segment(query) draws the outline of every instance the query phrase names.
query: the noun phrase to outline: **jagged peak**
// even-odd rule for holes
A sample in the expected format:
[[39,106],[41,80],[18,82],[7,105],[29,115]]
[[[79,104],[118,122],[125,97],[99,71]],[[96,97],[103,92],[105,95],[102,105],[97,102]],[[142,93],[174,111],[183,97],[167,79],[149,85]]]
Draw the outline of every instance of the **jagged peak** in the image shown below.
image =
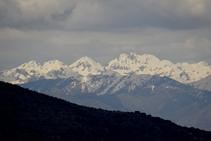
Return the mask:
[[56,59],[54,59],[43,63],[43,66],[48,65],[66,65],[64,63]]
[[141,56],[141,57],[152,58],[157,58],[157,57],[151,54],[144,54],[142,55]]
[[28,61],[27,63],[38,63],[34,60],[30,60],[32,61]]
[[34,60],[30,60],[32,61],[25,62],[24,64],[36,64],[38,63]]
[[87,56],[83,56],[85,57],[81,57],[82,59],[87,60],[93,60],[94,61],[91,57]]
[[162,65],[166,66],[165,65],[171,66],[175,64],[168,60],[163,60],[161,61]]
[[62,62],[58,60],[56,60],[58,59],[54,59],[46,62]]
[[93,75],[98,75],[102,73],[103,70],[104,72],[104,67],[99,63],[95,62],[94,60],[89,57],[85,56],[86,57],[83,57],[78,60],[69,66],[72,70],[84,76]]
[[127,58],[128,56],[128,54],[124,53],[122,53],[122,55],[121,53],[117,59]]
[[132,52],[128,54],[123,53],[119,55],[118,59],[132,58],[143,58],[143,59],[147,58],[151,59],[154,58],[160,60],[158,58],[153,55],[149,54],[138,55],[137,53]]
[[128,54],[124,53],[122,53],[118,56],[128,56]]
[[139,55],[135,54],[137,53],[132,52],[126,57],[133,60],[137,60]]
[[130,54],[131,56],[135,56],[138,55],[134,52],[131,52]]
[[138,55],[139,59],[139,60],[143,60],[144,62],[148,60],[149,61],[159,62],[160,61],[156,56],[149,54],[145,54],[141,55]]
[[19,69],[28,68],[31,67],[29,68],[33,67],[34,68],[40,66],[40,63],[35,62],[37,61],[32,60],[27,62],[26,62],[17,67]]
[[[82,57],[75,62],[75,63],[86,62],[96,62],[94,60],[87,56],[83,56],[85,57]],[[73,62],[73,64],[74,64],[74,63]]]
[[197,65],[208,66],[210,65],[204,61],[200,61],[202,62],[198,62]]
[[114,64],[118,63],[122,64],[123,62],[127,62],[124,64],[128,64],[133,63],[131,64],[138,63],[143,64],[149,62],[147,61],[152,61],[153,63],[157,62],[156,63],[160,61],[158,58],[153,55],[149,54],[137,55],[137,54],[133,52],[132,51],[129,55],[124,53],[119,55],[119,57],[109,62],[108,65],[109,67],[109,64],[116,63]]
[[91,58],[87,56],[83,56],[85,57],[82,57],[75,62],[69,66],[69,67],[73,68],[72,67],[83,64],[84,62],[87,66],[88,65],[94,66],[103,67],[101,64],[96,62]]
[[86,56],[80,58],[85,59],[91,60],[90,59],[92,60],[90,57]]
[[209,64],[204,61],[203,61],[196,63],[192,63],[184,62],[175,64],[176,66],[181,67],[191,67],[189,66],[194,67],[210,67]]

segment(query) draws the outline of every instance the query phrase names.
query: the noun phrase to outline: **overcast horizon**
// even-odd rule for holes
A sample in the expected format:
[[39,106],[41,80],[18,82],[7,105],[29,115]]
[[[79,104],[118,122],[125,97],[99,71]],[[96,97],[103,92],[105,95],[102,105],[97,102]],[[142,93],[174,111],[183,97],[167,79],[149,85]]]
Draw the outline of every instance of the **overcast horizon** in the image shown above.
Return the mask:
[[201,61],[205,61],[211,65],[211,0],[179,0],[175,1],[171,0],[130,0],[130,2],[123,0],[109,0],[105,1],[99,0],[47,0],[43,1],[39,0],[0,0],[0,71],[14,68],[26,62],[33,60],[42,63],[53,59],[57,59],[69,65],[84,56],[89,56],[94,60],[104,65],[113,59],[117,57],[122,53],[127,53],[134,52],[140,55],[147,54],[151,54],[162,60],[168,60],[174,63],[184,62],[193,63],[197,63]]

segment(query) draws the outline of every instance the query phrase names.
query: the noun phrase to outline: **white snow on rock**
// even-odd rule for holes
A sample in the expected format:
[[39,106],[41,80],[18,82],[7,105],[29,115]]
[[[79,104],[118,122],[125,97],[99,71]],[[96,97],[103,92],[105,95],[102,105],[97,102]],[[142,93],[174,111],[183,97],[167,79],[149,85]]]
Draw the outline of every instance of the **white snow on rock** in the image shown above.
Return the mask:
[[30,61],[25,63],[21,65],[16,68],[9,70],[7,70],[0,72],[0,80],[8,82],[15,84],[19,84],[29,82],[30,80],[34,81],[40,79],[41,77],[45,77],[43,78],[47,79],[67,78],[69,78],[67,77],[79,75],[77,73],[71,70],[68,66],[61,62],[57,60],[53,60],[46,62],[41,65],[42,64],[35,62],[37,61]]
[[209,76],[200,80],[189,84],[190,85],[198,89],[206,90],[211,91],[211,75],[209,75]]
[[42,72],[44,77],[47,79],[65,78],[67,78],[71,76],[75,76],[78,74],[75,72],[65,64],[64,63],[57,60],[52,60],[44,63],[43,62],[42,68],[41,66],[40,72]]
[[97,93],[97,95],[103,95],[106,93],[114,94],[116,92],[120,91],[124,89],[130,92],[135,90],[135,88],[140,87],[148,80],[153,76],[149,75],[140,75],[132,74],[124,76],[117,73],[113,73],[112,75],[99,75],[95,77],[91,76],[88,76],[88,79],[82,83],[82,92],[89,93]]
[[[175,64],[167,60],[160,60],[153,55],[148,54],[138,55],[135,53],[128,54],[121,54],[115,59],[110,61],[106,67],[104,67],[100,64],[96,62],[89,57],[86,56],[81,58],[69,66],[58,60],[53,60],[46,62],[42,64],[38,63],[34,60],[24,63],[16,68],[10,70],[0,71],[0,80],[12,83],[17,84],[25,83],[42,79],[48,79],[67,78],[73,76],[77,76],[81,75],[84,77],[82,82],[84,83],[83,87],[88,87],[89,85],[88,83],[90,80],[88,76],[92,75],[107,76],[114,76],[119,79],[121,76],[125,76],[133,74],[136,75],[144,74],[166,76],[171,78],[182,83],[189,84],[203,79],[211,75],[211,67],[204,61],[197,63],[190,64],[185,62]],[[201,88],[207,89],[209,88],[205,88],[205,84],[208,87],[208,82],[200,82],[200,87],[199,84],[194,84],[195,87]],[[90,90],[95,88],[93,87],[101,86],[101,82],[96,82],[96,84],[85,89]],[[114,89],[121,89],[122,85],[117,85]],[[135,85],[131,85],[131,90],[135,88]],[[107,80],[109,84],[111,80]],[[119,81],[116,78],[115,81]],[[111,85],[107,88],[109,89]]]
[[148,54],[140,55],[135,54],[137,53],[130,53],[129,55],[125,54],[119,54],[121,55],[117,58],[109,62],[107,67],[106,68],[106,69],[110,69],[119,73],[122,75],[127,75],[132,72],[136,73],[137,74],[146,74],[155,75],[166,76],[171,78],[182,83],[188,83],[192,82],[197,81],[210,75],[211,75],[211,66],[210,66],[205,62],[200,62],[195,64],[191,64],[184,62],[185,63],[180,63],[174,64],[168,60],[164,60],[160,61],[159,59],[152,55]]
[[103,72],[105,71],[103,66],[100,64],[96,62],[89,57],[85,56],[86,57],[83,57],[78,60],[71,65],[69,67],[74,71],[84,76],[93,75],[99,75]]

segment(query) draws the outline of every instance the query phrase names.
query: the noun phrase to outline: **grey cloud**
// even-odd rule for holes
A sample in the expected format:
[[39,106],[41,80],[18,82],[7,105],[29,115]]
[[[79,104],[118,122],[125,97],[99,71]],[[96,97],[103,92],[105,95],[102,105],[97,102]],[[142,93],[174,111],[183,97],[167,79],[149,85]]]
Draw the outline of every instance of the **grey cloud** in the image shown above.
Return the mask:
[[53,59],[58,59],[69,65],[81,57],[86,55],[105,65],[109,61],[117,56],[121,53],[126,53],[135,52],[138,54],[143,54],[147,53],[155,55],[160,59],[166,59],[175,63],[184,61],[195,62],[204,60],[211,64],[210,53],[211,55],[211,8],[211,0],[130,0],[130,3],[126,0],[70,0],[27,0],[0,0],[0,60],[1,66],[0,70],[9,69],[29,60],[35,60],[41,63]]
[[71,16],[71,14],[73,10],[74,9],[67,9],[66,11],[65,9],[63,13],[52,14],[52,17],[51,17],[53,21],[56,21],[61,22],[66,20],[69,16],[70,14]]
[[24,26],[23,25],[27,27],[25,28],[31,27],[34,29],[35,25],[37,25],[36,28],[37,31],[40,27],[40,26],[44,26],[48,27],[52,25],[52,29],[53,28],[57,27],[55,26],[56,24],[58,29],[59,27],[57,22],[53,20],[52,21],[52,16],[57,15],[61,15],[67,11],[73,9],[75,4],[75,0],[70,0],[72,1],[66,0],[59,0],[61,1],[55,0],[44,0],[46,1],[38,0],[31,0],[27,1],[23,0],[16,1],[18,0],[2,0],[0,3],[0,13],[1,11],[0,18],[0,27],[6,27],[21,28]]
[[211,10],[210,8],[211,4],[211,0],[199,0],[195,1],[185,0],[179,0],[175,1],[171,0],[132,0],[129,2],[125,0],[119,0],[113,1],[109,0],[105,1],[89,0],[83,1],[85,0],[71,1],[66,0],[58,1],[48,1],[50,0],[42,1],[38,0],[38,1],[31,0],[31,2],[27,2],[22,0],[18,1],[14,0],[3,0],[0,7],[1,9],[1,13],[0,17],[1,21],[1,26],[5,26],[16,27],[22,25],[39,29],[43,26],[54,29],[54,28],[74,30],[110,30],[126,28],[131,28],[156,27],[172,29],[190,29],[203,27],[207,27],[211,25]]

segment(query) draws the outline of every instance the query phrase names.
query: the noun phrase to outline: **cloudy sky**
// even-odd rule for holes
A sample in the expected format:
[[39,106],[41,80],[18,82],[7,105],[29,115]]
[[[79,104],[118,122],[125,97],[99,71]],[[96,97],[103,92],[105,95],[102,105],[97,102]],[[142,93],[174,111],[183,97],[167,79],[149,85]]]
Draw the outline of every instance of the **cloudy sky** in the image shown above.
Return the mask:
[[20,65],[25,62],[32,60],[42,63],[53,59],[57,59],[69,65],[78,59],[84,56],[88,56],[100,63],[104,65],[122,53],[136,52],[138,54],[153,54],[161,60],[166,59],[174,63],[183,62],[195,63],[201,61],[205,61],[211,65],[211,0],[0,0],[0,70],[11,69]]

